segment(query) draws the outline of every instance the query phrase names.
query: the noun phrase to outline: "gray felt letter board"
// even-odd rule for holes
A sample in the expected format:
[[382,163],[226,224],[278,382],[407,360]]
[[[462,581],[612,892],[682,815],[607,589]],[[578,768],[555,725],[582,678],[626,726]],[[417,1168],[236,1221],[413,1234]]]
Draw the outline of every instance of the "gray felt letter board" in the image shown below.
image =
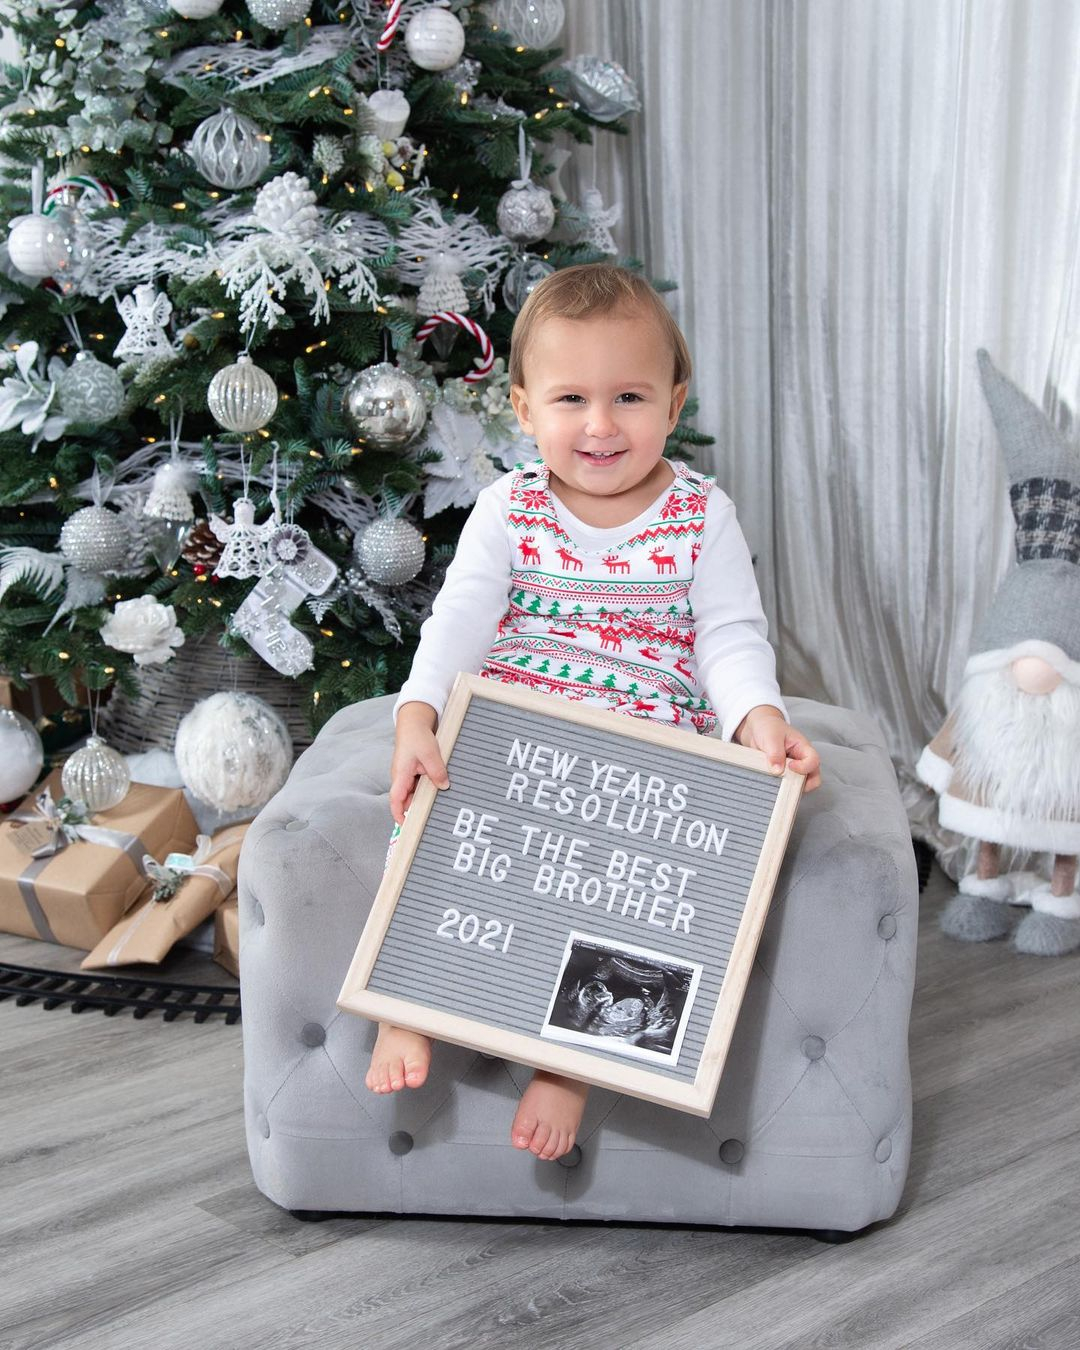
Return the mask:
[[711,1112],[730,1038],[804,781],[797,773],[769,774],[763,755],[713,739],[462,674],[444,713],[438,734],[452,785],[441,793],[422,778],[339,998],[342,1008],[703,1116]]

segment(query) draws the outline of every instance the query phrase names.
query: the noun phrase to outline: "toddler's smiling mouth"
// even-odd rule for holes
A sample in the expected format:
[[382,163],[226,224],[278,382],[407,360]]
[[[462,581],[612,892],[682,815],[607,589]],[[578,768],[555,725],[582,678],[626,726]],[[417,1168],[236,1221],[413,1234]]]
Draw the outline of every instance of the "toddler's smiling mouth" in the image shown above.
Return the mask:
[[575,454],[580,456],[587,461],[595,463],[602,463],[611,462],[625,454],[626,450],[602,451],[593,451],[575,450]]

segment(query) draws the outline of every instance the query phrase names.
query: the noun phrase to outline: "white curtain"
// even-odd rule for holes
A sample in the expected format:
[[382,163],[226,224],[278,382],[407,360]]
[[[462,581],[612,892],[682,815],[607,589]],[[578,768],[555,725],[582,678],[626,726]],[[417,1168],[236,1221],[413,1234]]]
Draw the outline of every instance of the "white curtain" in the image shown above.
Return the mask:
[[930,831],[925,799],[911,782],[911,765],[956,693],[972,634],[1012,551],[1012,524],[998,446],[978,385],[975,351],[985,345],[1001,368],[1064,421],[1080,394],[1080,142],[1080,3],[1064,0],[568,0],[567,50],[612,55],[638,80],[644,104],[627,140],[606,137],[562,176],[571,191],[591,184],[625,206],[618,244],[681,286],[671,303],[695,354],[700,426],[719,441],[699,458],[735,499],[754,553],[786,690],[870,711],[885,729],[918,828]]

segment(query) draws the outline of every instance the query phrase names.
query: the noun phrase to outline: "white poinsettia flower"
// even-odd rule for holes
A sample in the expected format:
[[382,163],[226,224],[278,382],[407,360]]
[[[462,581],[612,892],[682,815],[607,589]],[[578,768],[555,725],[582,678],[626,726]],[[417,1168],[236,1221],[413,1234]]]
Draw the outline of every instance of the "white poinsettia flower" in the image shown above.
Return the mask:
[[102,639],[108,646],[133,655],[137,665],[165,663],[174,655],[173,649],[184,644],[185,635],[176,623],[174,606],[165,606],[147,594],[135,599],[118,602],[112,614],[99,631]]

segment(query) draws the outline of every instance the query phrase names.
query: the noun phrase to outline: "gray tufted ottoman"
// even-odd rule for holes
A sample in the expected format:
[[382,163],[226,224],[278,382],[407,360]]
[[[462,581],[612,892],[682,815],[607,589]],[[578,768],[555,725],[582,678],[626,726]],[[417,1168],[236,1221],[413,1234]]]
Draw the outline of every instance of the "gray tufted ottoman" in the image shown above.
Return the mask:
[[418,1090],[377,1097],[362,1086],[375,1027],[334,1004],[381,875],[391,822],[386,799],[393,734],[390,696],[345,708],[331,720],[251,827],[242,853],[239,888],[247,1140],[256,1186],[275,1203],[295,1211],[359,1211],[643,1220],[854,1231],[892,1214],[899,1202],[910,1154],[911,1100],[907,1042],[917,931],[917,882],[911,840],[888,755],[875,725],[862,715],[804,700],[790,700],[790,718],[813,738],[822,755],[825,785],[803,800],[711,1118],[707,1120],[593,1088],[576,1148],[559,1163],[540,1163],[509,1144],[509,1123],[531,1070],[452,1045],[437,1045],[428,1082]]

